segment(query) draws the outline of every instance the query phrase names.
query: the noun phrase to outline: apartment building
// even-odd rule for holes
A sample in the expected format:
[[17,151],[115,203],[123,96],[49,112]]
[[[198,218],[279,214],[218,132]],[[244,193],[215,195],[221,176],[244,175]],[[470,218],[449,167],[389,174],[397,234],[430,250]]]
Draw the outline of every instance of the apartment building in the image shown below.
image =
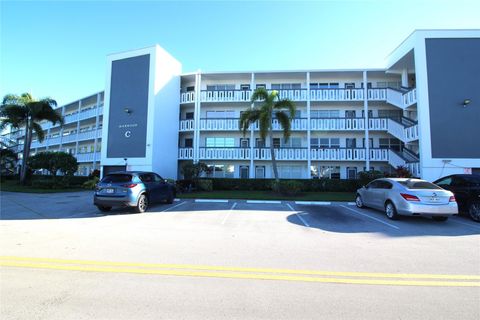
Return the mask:
[[[61,150],[75,154],[80,164],[79,174],[87,174],[94,169],[101,169],[104,173],[120,169],[157,171],[166,177],[180,178],[182,164],[188,161],[205,162],[210,168],[209,176],[239,178],[269,178],[273,176],[269,148],[273,142],[280,178],[316,178],[349,179],[357,177],[359,172],[371,169],[387,172],[398,166],[405,166],[416,176],[431,180],[453,173],[472,173],[480,169],[480,94],[478,88],[478,75],[480,71],[480,30],[421,30],[413,33],[393,51],[385,69],[273,71],[194,73],[182,74],[180,62],[158,46],[108,56],[106,90],[59,108],[66,121],[63,127],[44,125],[47,138],[42,144],[34,140],[31,151]],[[293,100],[297,108],[290,139],[283,139],[280,125],[273,119],[273,141],[262,141],[256,124],[244,135],[239,129],[240,113],[253,107],[250,96],[259,87],[278,91],[279,97]]]

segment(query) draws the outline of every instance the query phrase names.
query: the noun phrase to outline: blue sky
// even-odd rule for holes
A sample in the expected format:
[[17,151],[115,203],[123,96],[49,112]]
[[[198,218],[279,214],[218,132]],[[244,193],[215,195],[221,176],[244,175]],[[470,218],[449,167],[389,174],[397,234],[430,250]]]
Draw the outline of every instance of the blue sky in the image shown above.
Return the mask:
[[106,54],[144,47],[158,43],[182,63],[184,72],[201,71],[232,71],[383,67],[386,56],[415,29],[442,28],[480,28],[480,1],[461,0],[453,1],[408,1],[373,0],[361,1],[245,1],[241,2],[229,1],[144,1],[81,1],[0,1],[0,94],[30,92],[37,97],[51,96],[61,105],[104,89]]

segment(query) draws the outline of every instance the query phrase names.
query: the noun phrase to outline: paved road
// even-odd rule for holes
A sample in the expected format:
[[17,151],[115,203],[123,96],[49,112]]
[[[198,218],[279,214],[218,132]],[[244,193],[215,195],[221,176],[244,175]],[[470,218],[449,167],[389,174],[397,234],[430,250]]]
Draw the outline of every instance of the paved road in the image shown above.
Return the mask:
[[99,214],[91,204],[91,195],[87,193],[56,195],[27,195],[1,193],[0,225],[1,315],[2,319],[178,319],[480,319],[480,225],[459,216],[442,223],[423,218],[405,218],[399,221],[390,221],[380,212],[359,209],[346,203],[331,205],[300,205],[290,202],[263,204],[234,201],[222,203],[197,203],[193,201],[180,201],[170,205],[156,205],[145,214],[132,214],[120,208],[107,215]]

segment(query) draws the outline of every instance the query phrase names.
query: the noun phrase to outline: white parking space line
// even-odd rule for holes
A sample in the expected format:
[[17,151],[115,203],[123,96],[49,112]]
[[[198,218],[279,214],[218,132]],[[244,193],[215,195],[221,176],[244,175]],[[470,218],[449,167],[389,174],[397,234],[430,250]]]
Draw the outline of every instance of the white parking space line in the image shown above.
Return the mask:
[[195,202],[198,203],[228,203],[229,201],[230,200],[216,199],[195,199]]
[[174,201],[177,202],[181,201],[181,199],[175,198]]
[[354,202],[348,202],[347,205],[352,205],[352,206],[357,204]]
[[[306,227],[310,227],[310,226],[306,220],[302,218],[302,216],[297,212],[295,213],[296,215]],[[289,204],[287,202],[287,205],[290,209],[291,211],[295,211],[293,207]],[[305,215],[304,213],[303,215]]]
[[381,219],[376,218],[360,212],[358,211],[343,205],[340,206],[342,207],[356,213],[357,214],[361,215],[374,220],[395,229],[400,230],[400,228],[394,225],[381,220]]
[[468,223],[459,221],[455,219],[450,219],[452,222],[464,225],[469,226],[476,229],[480,230],[480,225],[475,225]]
[[227,214],[224,218],[221,224],[223,225],[223,223],[224,225],[230,215],[233,211],[234,207],[235,208],[237,204],[236,201],[232,206]]
[[246,203],[250,203],[254,204],[252,203],[261,204],[281,204],[281,201],[273,200],[247,200]]
[[188,202],[182,202],[178,204],[174,206],[173,206],[159,212],[164,212],[180,206]]
[[295,204],[304,205],[331,205],[331,202],[315,201],[295,201]]

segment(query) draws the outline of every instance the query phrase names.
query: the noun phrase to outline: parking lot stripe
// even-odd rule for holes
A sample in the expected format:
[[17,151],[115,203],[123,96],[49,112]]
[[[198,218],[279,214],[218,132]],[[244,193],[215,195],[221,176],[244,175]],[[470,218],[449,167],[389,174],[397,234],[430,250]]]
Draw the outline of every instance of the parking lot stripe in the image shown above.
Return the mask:
[[295,204],[304,205],[331,205],[331,202],[315,201],[295,201]]
[[178,204],[174,206],[173,206],[161,211],[162,212],[164,212],[180,206],[186,203],[187,202],[182,202]]
[[[310,226],[306,220],[305,219],[304,220],[302,216],[298,214],[298,212],[295,213],[296,215],[306,227],[310,227]],[[291,211],[295,211],[293,207],[289,204],[287,202],[287,205],[290,209]]]
[[281,204],[281,201],[275,200],[249,200],[245,201],[248,203],[265,204]]
[[228,203],[229,201],[230,200],[218,199],[195,199],[195,202],[200,203]]
[[473,228],[478,229],[480,230],[480,225],[474,225],[469,223],[463,222],[457,220],[451,219],[452,222],[464,225],[469,226]]
[[221,225],[225,224],[226,221],[232,212],[235,207],[236,207],[237,203],[235,202],[230,209],[227,214],[224,218],[221,224],[223,224]]
[[480,287],[480,282],[474,281],[455,281],[437,280],[433,281],[404,279],[381,279],[377,278],[373,279],[351,278],[317,277],[310,275],[301,274],[295,275],[288,275],[275,272],[253,273],[245,272],[241,273],[235,272],[222,272],[217,270],[209,271],[199,269],[194,266],[185,269],[188,270],[156,269],[147,269],[136,267],[119,267],[104,265],[105,266],[93,265],[64,265],[48,263],[9,261],[0,261],[0,265],[6,267],[16,267],[38,269],[48,269],[70,271],[95,272],[122,273],[159,275],[222,278],[250,279],[295,281],[327,283],[357,284],[380,285],[411,286],[434,286],[457,287]]
[[354,202],[348,202],[347,205],[352,205],[352,206],[357,204]]
[[392,224],[386,222],[374,217],[368,216],[370,215],[365,214],[353,209],[343,205],[341,207],[345,208],[351,211],[356,213],[357,214],[361,215],[374,220],[395,229],[400,230],[400,228]]

